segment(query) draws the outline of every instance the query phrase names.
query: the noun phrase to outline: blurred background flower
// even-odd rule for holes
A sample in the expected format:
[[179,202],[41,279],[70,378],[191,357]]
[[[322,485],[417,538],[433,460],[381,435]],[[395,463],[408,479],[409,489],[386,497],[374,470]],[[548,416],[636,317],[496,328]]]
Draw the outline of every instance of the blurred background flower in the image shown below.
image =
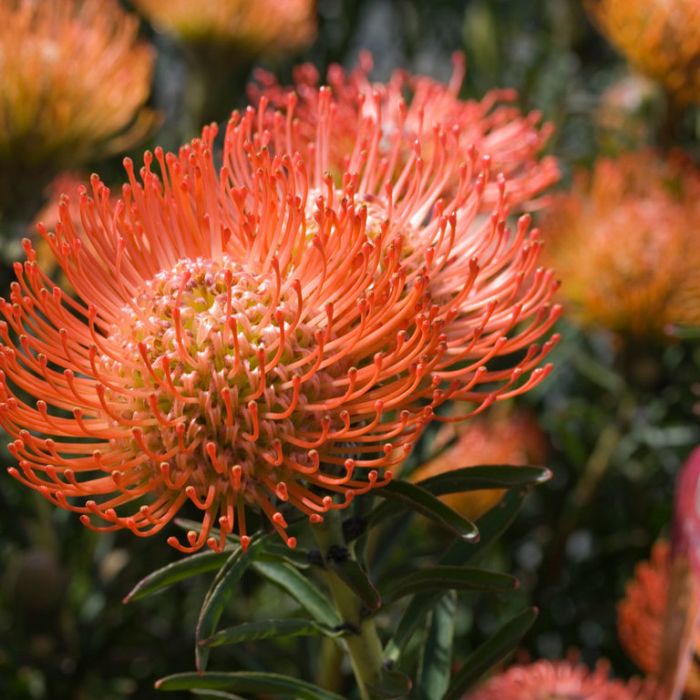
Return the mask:
[[150,20],[157,29],[167,32],[190,45],[228,45],[235,53],[255,56],[259,54],[277,55],[303,48],[313,40],[316,28],[316,14],[313,0],[195,0],[133,0],[133,4]]
[[[655,543],[649,560],[640,563],[635,567],[634,576],[626,585],[624,598],[618,603],[618,634],[623,649],[642,672],[658,678],[660,669],[664,621],[668,607],[671,571],[670,544],[663,539]],[[686,694],[690,697],[700,697],[700,670],[696,662],[692,661],[686,684]],[[695,651],[700,647],[700,630],[695,637]]]
[[689,159],[678,153],[665,157],[649,151],[620,155],[617,159],[599,158],[591,175],[579,173],[571,192],[555,197],[542,223],[547,241],[547,255],[563,281],[562,292],[569,303],[571,312],[583,323],[609,329],[625,339],[661,339],[673,325],[700,325],[700,249],[697,245],[697,232],[700,225],[700,174]]
[[184,139],[195,137],[206,123],[227,119],[234,106],[234,95],[242,92],[253,62],[262,59],[274,60],[278,64],[285,57],[292,56],[308,46],[317,34],[316,0],[134,0],[133,4],[157,29],[171,37],[184,49],[185,61],[182,98],[184,111],[177,138]]
[[638,70],[663,84],[673,99],[681,103],[692,103],[700,100],[700,7],[694,0],[587,0],[586,6],[597,25],[610,41]]
[[138,38],[138,19],[123,10],[117,0],[5,0],[0,6],[0,217],[6,221],[31,220],[32,211],[41,201],[43,189],[58,172],[124,150],[145,136],[154,123],[154,113],[143,107],[150,93],[154,58],[151,48]]
[[530,664],[513,666],[506,671],[493,677],[481,687],[466,696],[465,700],[651,700],[650,694],[636,681],[624,682],[610,678],[610,664],[602,660],[598,662],[593,670],[574,660],[562,660],[552,661],[542,660]]

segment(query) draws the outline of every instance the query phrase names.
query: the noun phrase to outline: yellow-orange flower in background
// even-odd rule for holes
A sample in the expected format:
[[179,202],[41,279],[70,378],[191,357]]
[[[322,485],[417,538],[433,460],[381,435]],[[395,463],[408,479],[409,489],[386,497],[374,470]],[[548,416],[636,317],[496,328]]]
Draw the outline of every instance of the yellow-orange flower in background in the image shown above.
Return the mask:
[[[431,129],[454,130],[459,136],[458,147],[464,152],[475,147],[480,154],[487,156],[493,173],[502,173],[507,179],[507,204],[515,211],[535,208],[542,204],[540,195],[560,177],[555,158],[540,155],[552,132],[552,124],[542,123],[541,113],[534,111],[524,116],[514,104],[518,93],[511,89],[493,89],[480,100],[460,100],[459,95],[465,72],[464,57],[460,54],[453,55],[454,73],[447,85],[424,75],[413,75],[403,70],[396,70],[386,84],[371,81],[372,57],[365,52],[354,70],[347,73],[338,65],[331,66],[326,77],[333,97],[332,127],[334,134],[329,146],[331,171],[337,179],[343,174],[346,159],[352,156],[353,148],[369,147],[373,131],[365,125],[379,121],[384,127],[384,140],[376,148],[376,159],[372,166],[389,173],[395,168],[395,160],[421,168],[424,163],[415,155],[414,140],[423,139],[423,158],[430,157]],[[294,100],[289,111],[300,119],[299,139],[295,146],[304,154],[313,145],[322,90],[317,69],[310,63],[295,69]],[[263,97],[282,110],[288,109],[289,89],[280,85],[274,75],[259,69],[248,92],[253,99]],[[501,196],[496,178],[487,184],[483,201],[485,209],[492,207]],[[455,172],[452,184],[457,185]]]
[[[518,413],[496,415],[492,413],[461,425],[448,424],[442,427],[435,438],[436,444],[441,445],[456,435],[455,443],[411,473],[410,480],[415,482],[463,467],[481,465],[521,465],[542,463],[546,452],[546,440],[534,419],[526,414]],[[444,495],[439,498],[471,520],[477,519],[500,502],[505,494],[504,490],[478,490]],[[464,412],[463,408],[455,407],[455,413]]]
[[282,54],[303,48],[313,40],[316,30],[315,0],[134,0],[134,4],[158,28],[188,43],[197,44],[215,43],[224,46],[229,46],[240,54]]
[[610,41],[638,70],[662,83],[673,97],[681,103],[693,103],[700,100],[700,4],[695,0],[587,0],[586,6],[595,23]]
[[9,473],[60,507],[79,512],[85,525],[112,530],[126,527],[141,537],[159,532],[188,501],[201,511],[202,530],[188,532],[185,545],[172,536],[168,541],[180,550],[220,549],[234,529],[247,543],[246,506],[261,510],[291,547],[285,513],[300,512],[317,523],[328,510],[347,507],[353,497],[387,482],[439,406],[451,399],[472,402],[474,415],[492,403],[528,390],[546,376],[551,366],[539,367],[556,338],[539,345],[560,312],[549,303],[557,285],[552,272],[538,267],[541,244],[526,215],[510,230],[503,196],[488,217],[479,216],[489,174],[482,158],[461,152],[458,132],[436,129],[423,139],[432,154],[419,169],[414,162],[377,170],[377,148],[386,135],[382,123],[363,120],[363,135],[371,145],[351,150],[340,188],[326,175],[333,132],[331,92],[323,90],[312,158],[308,162],[293,148],[300,125],[285,114],[265,114],[265,104],[233,115],[225,134],[221,168],[215,165],[212,152],[216,129],[211,127],[178,154],[147,153],[139,178],[126,160],[129,179],[116,202],[96,175],[80,197],[80,230],[63,200],[55,232],[40,229],[76,295],[66,294],[40,270],[32,243],[25,241],[26,263],[17,263],[9,301],[1,301],[0,422],[13,439],[9,447],[18,464]]
[[[658,676],[660,668],[663,629],[667,606],[671,572],[670,545],[666,540],[659,540],[653,547],[650,559],[637,565],[633,577],[626,585],[624,598],[618,603],[617,612],[618,635],[622,648],[628,656],[642,671],[651,676]],[[694,662],[686,681],[686,692],[694,697],[700,697],[700,671]],[[700,633],[696,637],[696,650],[700,650]]]
[[623,335],[638,337],[662,337],[669,325],[700,325],[700,172],[678,152],[665,159],[649,151],[626,154],[616,159],[599,158],[591,174],[579,174],[571,191],[554,197],[542,225],[547,245],[545,250],[548,261],[555,266],[562,279],[562,292],[582,322],[607,328]]
[[153,115],[142,108],[149,95],[154,58],[151,48],[137,39],[138,19],[121,9],[117,0],[6,0],[0,4],[0,174],[0,210],[16,196],[16,188],[28,170],[35,179],[29,184],[40,193],[36,180],[39,174],[48,181],[59,170],[132,145],[152,125]]
[[625,682],[610,678],[610,664],[603,660],[599,661],[594,670],[573,660],[541,660],[533,663],[513,666],[506,671],[491,678],[474,691],[467,694],[463,700],[651,700],[652,696],[649,687],[636,680]]

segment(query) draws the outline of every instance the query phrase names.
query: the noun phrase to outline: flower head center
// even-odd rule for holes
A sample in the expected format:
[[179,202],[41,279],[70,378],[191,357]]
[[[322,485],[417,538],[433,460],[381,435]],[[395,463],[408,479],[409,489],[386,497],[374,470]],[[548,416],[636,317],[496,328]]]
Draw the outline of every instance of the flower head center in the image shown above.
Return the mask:
[[292,454],[284,439],[311,420],[299,410],[331,377],[322,371],[307,379],[302,396],[294,370],[304,373],[309,367],[305,360],[314,350],[314,334],[298,317],[293,293],[283,292],[274,274],[253,274],[225,256],[222,260],[186,259],[151,279],[124,312],[124,321],[109,334],[109,340],[117,346],[121,361],[102,355],[106,374],[113,376],[112,383],[128,389],[126,393],[111,392],[112,409],[137,425],[133,441],[145,444],[146,454],[168,474],[168,482],[182,489],[193,486],[200,501],[206,502],[211,486],[219,496],[229,493],[232,499],[258,500],[257,490],[280,482],[285,457],[305,465],[309,463],[308,450]]

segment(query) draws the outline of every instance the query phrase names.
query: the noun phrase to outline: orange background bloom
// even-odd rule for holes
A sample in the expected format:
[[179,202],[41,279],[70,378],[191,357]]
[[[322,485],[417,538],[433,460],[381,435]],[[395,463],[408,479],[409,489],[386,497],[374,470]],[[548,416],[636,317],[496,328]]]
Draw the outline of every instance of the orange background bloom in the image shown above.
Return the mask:
[[680,103],[693,103],[700,100],[700,5],[694,0],[588,0],[586,6],[599,28],[637,69],[662,83]]
[[572,310],[584,323],[597,325],[631,336],[663,336],[669,324],[700,325],[700,248],[698,244],[700,227],[700,172],[679,154],[663,159],[650,151],[622,155],[616,159],[601,158],[596,163],[591,175],[580,174],[570,192],[555,196],[543,222],[547,260],[555,266],[563,281],[562,294],[569,300]]

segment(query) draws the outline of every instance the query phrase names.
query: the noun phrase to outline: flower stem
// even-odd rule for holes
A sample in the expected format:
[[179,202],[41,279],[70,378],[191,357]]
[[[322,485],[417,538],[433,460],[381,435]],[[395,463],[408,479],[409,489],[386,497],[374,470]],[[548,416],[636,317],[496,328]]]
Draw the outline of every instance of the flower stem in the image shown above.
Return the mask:
[[[361,700],[372,700],[371,687],[379,682],[383,663],[383,651],[373,618],[364,616],[362,603],[333,570],[326,568],[323,575],[332,595],[334,603],[343,623],[350,632],[341,640],[350,657]],[[336,513],[327,514],[323,524],[314,526],[312,530],[325,562],[332,547],[345,548],[339,520]]]

